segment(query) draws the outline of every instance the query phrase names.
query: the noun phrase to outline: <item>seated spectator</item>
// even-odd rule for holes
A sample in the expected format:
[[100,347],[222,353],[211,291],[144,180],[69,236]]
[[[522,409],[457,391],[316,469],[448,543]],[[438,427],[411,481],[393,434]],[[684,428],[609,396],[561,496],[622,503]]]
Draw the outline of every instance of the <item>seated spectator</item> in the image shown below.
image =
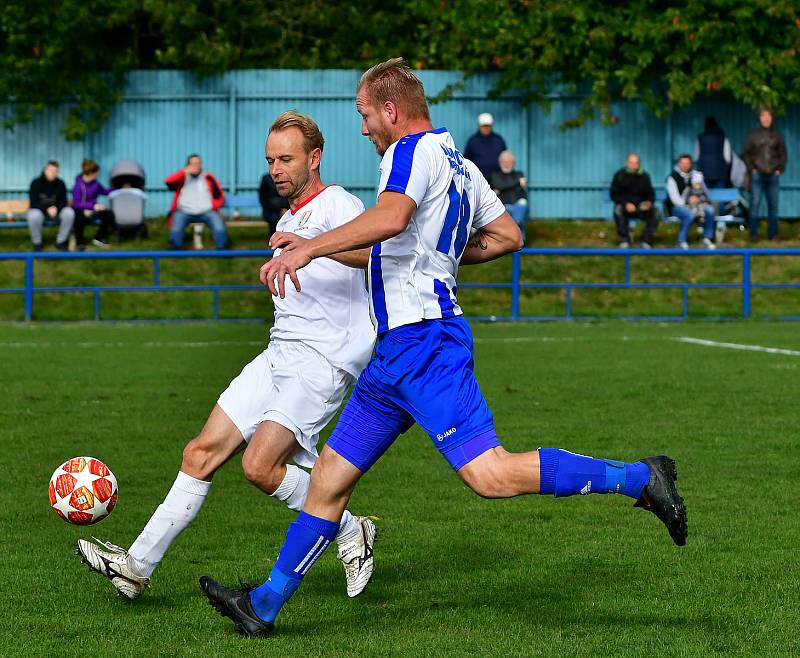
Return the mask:
[[85,242],[84,233],[85,227],[93,217],[101,220],[92,243],[96,246],[106,248],[110,247],[109,238],[115,227],[114,212],[97,202],[98,196],[110,194],[111,190],[103,186],[97,179],[100,168],[98,164],[92,160],[84,159],[82,163],[82,173],[76,177],[72,191],[72,206],[75,212],[75,235],[78,249],[81,251],[85,250]]
[[627,157],[625,167],[617,171],[612,180],[610,190],[610,196],[614,204],[614,215],[620,248],[628,248],[632,242],[629,230],[630,221],[634,219],[641,219],[646,223],[642,236],[642,246],[648,249],[652,247],[654,235],[658,222],[658,215],[654,206],[655,194],[649,175],[641,167],[639,154],[631,153]]
[[29,209],[26,216],[34,251],[42,251],[42,230],[46,217],[59,220],[59,228],[56,239],[56,247],[62,251],[67,251],[69,236],[72,229],[75,217],[74,210],[67,205],[67,195],[65,183],[58,177],[59,163],[52,159],[45,166],[41,175],[32,181],[29,190]]
[[487,181],[491,181],[491,175],[499,169],[499,156],[507,148],[504,139],[498,134],[493,131],[493,116],[488,113],[481,113],[478,118],[479,130],[468,139],[463,155],[477,166],[483,174]]
[[504,150],[499,157],[499,170],[494,172],[491,176],[490,184],[500,200],[504,204],[506,209],[524,232],[524,223],[528,216],[527,182],[522,172],[514,170],[515,156],[510,150]]
[[[683,249],[688,249],[688,231],[695,218],[695,212],[689,205],[689,199],[692,194],[691,184],[693,174],[698,173],[694,170],[691,156],[686,153],[678,157],[677,163],[672,173],[667,178],[667,197],[665,204],[667,214],[676,216],[681,222],[678,240],[678,246]],[[707,202],[702,209],[704,234],[703,243],[708,249],[714,249],[715,218],[713,207]],[[707,191],[703,185],[703,190],[707,196]]]
[[278,194],[277,189],[274,182],[269,174],[265,174],[262,178],[259,189],[259,199],[262,209],[262,215],[264,219],[269,225],[271,233],[275,233],[278,221],[285,211],[289,209],[289,204],[288,200]]
[[787,147],[783,136],[774,126],[774,114],[767,108],[763,108],[758,112],[759,127],[747,134],[742,156],[750,176],[750,188],[752,196],[749,220],[750,237],[753,242],[758,242],[759,215],[762,198],[766,197],[767,207],[767,226],[769,240],[778,240],[778,211],[779,179],[787,164]]
[[684,190],[684,196],[686,200],[687,207],[693,212],[695,219],[703,220],[705,213],[705,209],[709,204],[709,200],[703,174],[698,171],[692,171],[690,186]]
[[183,244],[185,229],[188,223],[200,222],[209,226],[217,249],[225,249],[228,245],[228,237],[224,221],[218,211],[224,202],[224,195],[221,185],[213,174],[203,171],[201,157],[195,153],[188,156],[186,166],[167,177],[165,181],[168,188],[175,191],[171,211],[171,225],[169,235],[169,246],[174,249],[181,249]]
[[697,163],[697,169],[703,174],[707,188],[720,188],[727,187],[729,183],[731,165],[733,156],[730,142],[714,117],[710,116],[705,119],[704,131],[698,135],[695,147],[695,159]]

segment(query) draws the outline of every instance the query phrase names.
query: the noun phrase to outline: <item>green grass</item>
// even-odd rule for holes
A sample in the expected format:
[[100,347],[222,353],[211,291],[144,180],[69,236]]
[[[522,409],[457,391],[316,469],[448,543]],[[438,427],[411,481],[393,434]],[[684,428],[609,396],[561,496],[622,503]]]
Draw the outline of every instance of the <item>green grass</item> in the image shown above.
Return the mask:
[[[234,585],[240,577],[260,583],[274,560],[292,514],[245,483],[237,458],[219,472],[203,512],[168,554],[146,595],[133,604],[117,598],[109,583],[84,568],[73,553],[76,539],[93,535],[128,546],[162,499],[177,472],[182,446],[200,427],[222,388],[260,348],[266,329],[256,324],[126,325],[0,325],[0,350],[4,403],[0,409],[0,457],[6,466],[0,510],[4,544],[0,553],[0,624],[3,656],[425,656],[796,655],[800,652],[797,553],[800,536],[798,517],[797,357],[709,348],[672,341],[680,335],[800,350],[795,324],[763,323],[603,324],[475,325],[477,372],[505,445],[515,451],[555,445],[583,453],[628,460],[662,451],[677,457],[681,491],[688,504],[690,537],[686,548],[675,548],[657,520],[620,495],[483,501],[465,488],[417,428],[404,436],[360,483],[350,509],[379,517],[375,580],[359,599],[347,600],[341,568],[331,551],[322,558],[282,615],[276,636],[264,641],[245,641],[205,603],[196,582],[205,573]],[[99,456],[111,466],[120,481],[119,507],[99,527],[83,529],[65,524],[48,507],[46,488],[51,471],[65,458],[82,454]]]
[[[171,318],[204,319],[212,316],[212,296],[209,291],[168,293],[122,292],[101,292],[101,319],[116,320]],[[152,263],[147,260],[115,260],[111,261],[44,261],[36,263],[35,278],[36,286],[135,285],[153,285]],[[673,316],[682,314],[682,290],[624,290],[594,289],[573,291],[572,312],[580,316],[621,317],[633,315]],[[662,256],[632,258],[631,269],[633,282],[709,282],[738,283],[742,278],[740,257],[688,258]],[[604,257],[527,256],[522,259],[522,282],[620,282],[624,280],[623,259]],[[256,284],[260,258],[219,259],[163,260],[161,264],[162,285],[202,284]],[[612,224],[601,222],[558,222],[536,221],[527,225],[527,245],[550,247],[609,247],[616,243]],[[35,297],[34,318],[38,320],[90,320],[94,318],[94,301],[92,293],[40,294]],[[692,290],[689,294],[690,317],[738,316],[741,312],[741,293],[736,289]],[[260,318],[271,314],[271,299],[261,291],[229,291],[220,293],[220,315],[224,318]],[[800,315],[800,289],[777,289],[753,291],[752,311],[756,317]],[[505,316],[510,315],[511,291],[462,289],[458,295],[466,311],[473,316]],[[752,258],[752,282],[785,283],[800,280],[800,258],[791,256],[761,257]],[[562,289],[522,291],[519,308],[523,314],[560,316],[565,314],[566,294]],[[507,282],[511,280],[511,261],[507,258],[477,267],[463,267],[459,275],[460,282]],[[115,244],[114,249],[162,250],[167,242],[164,221],[154,221],[148,239]],[[266,228],[232,228],[231,233],[235,248],[264,248]],[[0,261],[0,288],[24,287],[24,265],[20,261]],[[26,230],[0,230],[0,251],[21,251],[29,248]],[[0,320],[22,320],[23,306],[21,295],[0,294]],[[796,227],[784,222],[782,246],[800,247]],[[661,226],[657,245],[674,246],[676,226]],[[746,234],[729,230],[725,246],[746,247]],[[46,245],[54,238],[46,235]]]

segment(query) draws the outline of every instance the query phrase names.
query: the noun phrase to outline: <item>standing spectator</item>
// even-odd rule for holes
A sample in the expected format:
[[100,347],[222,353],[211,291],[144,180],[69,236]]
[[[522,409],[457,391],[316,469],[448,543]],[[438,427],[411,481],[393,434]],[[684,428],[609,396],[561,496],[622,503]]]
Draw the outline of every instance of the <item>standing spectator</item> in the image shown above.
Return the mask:
[[527,182],[522,172],[513,169],[516,162],[514,154],[509,150],[504,150],[499,157],[499,170],[494,172],[491,176],[490,182],[491,186],[513,219],[517,222],[524,234],[524,223],[528,216]]
[[82,163],[82,173],[76,177],[72,191],[72,207],[75,213],[75,235],[78,249],[82,252],[85,248],[84,232],[86,224],[94,217],[101,221],[93,240],[93,245],[105,248],[109,247],[109,238],[115,227],[114,212],[97,202],[99,195],[107,195],[112,191],[105,187],[97,180],[100,168],[97,163],[89,159],[84,159]]
[[171,248],[178,249],[182,248],[186,224],[200,222],[210,226],[217,249],[225,249],[228,245],[228,236],[223,218],[218,212],[224,201],[224,194],[220,183],[212,173],[203,171],[201,156],[192,154],[187,157],[186,166],[167,177],[165,181],[168,188],[175,191],[171,211],[171,226],[169,234],[169,244]]
[[774,115],[770,109],[762,108],[758,115],[760,127],[747,134],[742,156],[750,175],[750,187],[752,195],[749,219],[750,236],[752,241],[758,241],[759,208],[762,198],[766,196],[768,216],[768,238],[776,241],[778,237],[778,204],[779,178],[787,165],[787,151],[783,135],[774,128]]
[[[686,153],[678,157],[677,163],[673,171],[667,178],[667,198],[665,203],[667,214],[676,216],[681,222],[678,240],[678,246],[683,249],[688,249],[688,235],[689,229],[695,218],[695,213],[689,206],[689,198],[693,173],[698,173],[693,168],[693,162],[691,156]],[[704,217],[704,233],[703,244],[709,249],[714,249],[715,217],[713,207],[707,203],[702,210]]]
[[271,234],[275,233],[278,221],[285,211],[289,209],[289,203],[287,199],[279,195],[274,182],[268,173],[262,177],[259,189],[259,199],[262,210],[262,215],[264,219],[269,225]]
[[705,119],[704,131],[698,135],[695,147],[695,159],[697,163],[697,169],[704,175],[706,187],[713,188],[727,187],[729,181],[732,158],[732,151],[730,142],[714,116],[710,116]]
[[658,215],[654,206],[655,194],[650,177],[641,167],[640,158],[638,154],[632,152],[627,156],[626,166],[616,172],[612,180],[610,190],[610,197],[614,204],[614,217],[617,229],[620,248],[628,248],[632,242],[629,230],[629,224],[632,219],[641,219],[646,223],[642,237],[642,246],[648,249],[652,247],[653,240],[658,221]]
[[489,113],[481,113],[478,118],[478,132],[471,136],[466,145],[463,155],[477,165],[487,181],[491,181],[491,175],[499,169],[499,156],[507,148],[504,139],[498,134],[493,132],[493,116]]
[[65,183],[58,177],[59,163],[51,159],[45,166],[41,175],[32,181],[29,190],[29,209],[26,216],[34,251],[42,251],[42,230],[46,216],[52,219],[58,218],[59,226],[56,241],[56,247],[62,251],[67,251],[69,235],[72,229],[75,217],[74,211],[67,204],[67,195]]

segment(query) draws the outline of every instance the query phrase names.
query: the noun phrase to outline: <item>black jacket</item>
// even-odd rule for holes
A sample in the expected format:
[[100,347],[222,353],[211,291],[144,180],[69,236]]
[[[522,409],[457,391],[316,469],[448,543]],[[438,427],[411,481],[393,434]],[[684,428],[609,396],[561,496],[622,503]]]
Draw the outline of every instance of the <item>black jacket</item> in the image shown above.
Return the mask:
[[707,181],[727,181],[729,173],[729,163],[725,161],[724,154],[726,137],[722,129],[716,128],[700,133],[697,138],[699,155],[698,153],[697,169],[703,173]]
[[774,174],[776,170],[784,172],[787,162],[787,151],[783,135],[773,127],[767,129],[760,127],[749,133],[746,139],[742,155],[749,171],[757,171],[764,174]]
[[491,187],[498,192],[498,196],[501,202],[505,204],[512,204],[522,199],[527,199],[527,191],[520,184],[520,180],[524,177],[521,171],[513,170],[507,174],[498,170],[493,173],[490,180]]
[[481,132],[476,132],[467,142],[463,155],[477,166],[483,174],[487,181],[489,181],[493,172],[499,170],[499,165],[498,161],[500,153],[506,149],[506,144],[503,138],[498,134],[494,132],[485,137]]
[[655,202],[655,193],[649,175],[641,169],[637,172],[629,172],[625,167],[616,172],[612,180],[610,191],[611,200],[616,204],[624,204],[629,202],[637,205],[645,201]]
[[59,178],[51,182],[42,173],[39,177],[35,178],[31,183],[29,190],[29,203],[30,207],[43,211],[52,206],[56,206],[58,212],[67,205],[67,195],[65,183]]
[[259,199],[262,209],[262,215],[265,220],[276,219],[280,216],[281,210],[290,208],[288,200],[278,194],[277,189],[270,175],[266,174],[262,178],[259,189]]

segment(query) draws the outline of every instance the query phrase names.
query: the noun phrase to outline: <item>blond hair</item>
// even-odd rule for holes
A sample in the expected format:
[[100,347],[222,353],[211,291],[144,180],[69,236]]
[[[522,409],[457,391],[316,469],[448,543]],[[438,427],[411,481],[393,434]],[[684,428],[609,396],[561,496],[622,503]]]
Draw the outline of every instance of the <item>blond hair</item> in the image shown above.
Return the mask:
[[294,127],[299,129],[303,135],[307,154],[318,148],[322,151],[324,148],[324,138],[317,124],[310,116],[300,113],[296,110],[292,109],[281,114],[273,123],[269,131],[270,133],[283,130]]
[[371,104],[377,108],[387,101],[391,101],[406,112],[410,119],[430,119],[429,112],[423,86],[421,82],[402,58],[393,58],[372,67],[363,74],[358,83],[357,92],[366,87]]

